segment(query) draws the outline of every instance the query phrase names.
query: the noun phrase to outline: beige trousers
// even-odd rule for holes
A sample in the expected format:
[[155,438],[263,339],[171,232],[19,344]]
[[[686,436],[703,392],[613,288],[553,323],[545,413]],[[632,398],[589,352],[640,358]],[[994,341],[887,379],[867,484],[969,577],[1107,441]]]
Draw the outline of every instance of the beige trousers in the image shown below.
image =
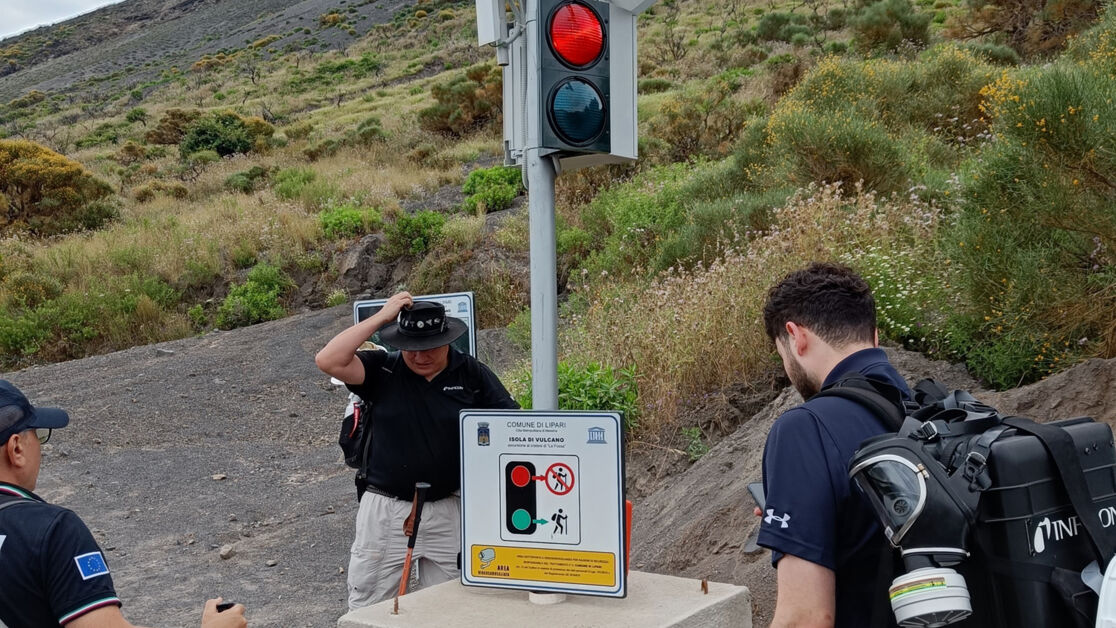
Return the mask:
[[[403,534],[403,524],[411,509],[411,502],[400,500],[366,491],[361,499],[356,519],[355,539],[352,545],[348,573],[348,602],[350,611],[393,598],[398,591],[407,551],[408,537]],[[411,583],[407,587],[408,592],[458,578],[457,556],[460,551],[460,496],[452,495],[441,500],[425,503],[412,559]]]

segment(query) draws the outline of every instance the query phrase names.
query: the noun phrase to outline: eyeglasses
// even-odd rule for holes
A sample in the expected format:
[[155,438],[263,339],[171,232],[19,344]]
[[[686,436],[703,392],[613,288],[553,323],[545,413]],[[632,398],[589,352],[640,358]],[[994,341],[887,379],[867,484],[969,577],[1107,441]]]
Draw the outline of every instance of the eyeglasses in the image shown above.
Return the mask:
[[37,438],[41,445],[46,444],[49,440],[51,436],[52,432],[52,428],[36,428],[35,431]]

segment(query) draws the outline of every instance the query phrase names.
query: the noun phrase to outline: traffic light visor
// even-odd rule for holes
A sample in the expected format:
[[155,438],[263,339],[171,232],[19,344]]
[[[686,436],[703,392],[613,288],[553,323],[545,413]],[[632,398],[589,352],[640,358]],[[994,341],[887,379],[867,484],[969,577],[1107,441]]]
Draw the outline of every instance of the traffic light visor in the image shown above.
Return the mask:
[[596,62],[602,55],[605,48],[604,29],[601,17],[587,5],[577,2],[568,2],[558,6],[552,13],[549,24],[549,42],[557,58],[573,68],[584,68]]
[[604,129],[606,121],[602,94],[591,83],[583,79],[575,77],[567,79],[556,85],[552,91],[548,110],[550,114],[552,126],[561,139],[569,144],[578,145],[588,144],[598,138]]

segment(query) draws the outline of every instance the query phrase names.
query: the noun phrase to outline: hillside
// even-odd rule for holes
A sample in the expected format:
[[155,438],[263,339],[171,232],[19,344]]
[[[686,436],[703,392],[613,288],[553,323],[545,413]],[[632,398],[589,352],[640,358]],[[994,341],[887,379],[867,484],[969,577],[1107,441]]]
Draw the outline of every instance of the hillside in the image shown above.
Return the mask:
[[240,48],[274,35],[270,46],[279,54],[305,50],[313,52],[342,49],[355,42],[355,33],[322,24],[318,18],[333,11],[343,12],[346,21],[367,30],[369,26],[389,21],[400,8],[411,3],[404,0],[354,0],[350,2],[335,0],[127,0],[75,18],[0,41],[0,101],[7,101],[32,90],[69,94],[72,101],[93,102],[114,92],[126,92],[138,86],[146,94],[165,82],[159,79],[173,69],[184,71],[204,55]]
[[[346,396],[313,366],[313,353],[352,319],[348,307],[337,307],[254,326],[4,374],[38,403],[67,408],[72,425],[56,433],[45,447],[39,494],[80,513],[104,548],[127,618],[148,626],[195,626],[203,598],[219,595],[246,604],[252,626],[285,628],[330,626],[346,609],[345,573],[356,503],[351,471],[344,466],[334,439]],[[636,569],[747,585],[753,592],[757,623],[768,619],[773,603],[773,577],[766,552],[747,545],[756,524],[744,486],[757,477],[765,434],[779,412],[798,401],[796,392],[779,384],[757,397],[740,394],[749,385],[744,381],[735,389],[714,395],[684,413],[686,423],[723,426],[724,432],[697,462],[689,462],[684,451],[634,440],[628,452],[628,495],[635,501],[632,559]],[[998,395],[980,394],[1007,411],[1020,411],[1043,420],[1093,412],[1111,425],[1116,421],[1116,360],[1088,362],[1047,381]],[[906,352],[888,351],[908,379],[932,376],[953,386],[972,387],[963,369]],[[499,331],[484,331],[478,335],[480,354],[499,368],[510,348]],[[219,557],[224,546],[234,549],[229,559]]]

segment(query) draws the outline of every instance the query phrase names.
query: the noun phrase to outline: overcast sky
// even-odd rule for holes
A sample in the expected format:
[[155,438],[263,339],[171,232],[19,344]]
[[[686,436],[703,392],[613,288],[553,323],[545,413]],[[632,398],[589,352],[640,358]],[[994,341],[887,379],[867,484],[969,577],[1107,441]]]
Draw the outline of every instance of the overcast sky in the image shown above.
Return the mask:
[[100,7],[115,3],[122,0],[0,0],[0,39],[43,25],[52,24],[93,10]]

